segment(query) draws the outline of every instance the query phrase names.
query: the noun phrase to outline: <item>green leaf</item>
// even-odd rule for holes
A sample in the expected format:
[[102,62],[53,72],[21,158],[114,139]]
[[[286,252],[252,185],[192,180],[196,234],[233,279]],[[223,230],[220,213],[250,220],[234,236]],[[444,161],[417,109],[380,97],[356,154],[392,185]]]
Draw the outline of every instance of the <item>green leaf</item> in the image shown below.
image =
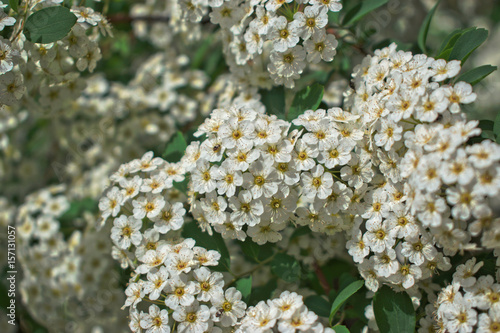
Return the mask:
[[272,296],[277,287],[277,280],[276,278],[272,278],[269,282],[264,285],[253,288],[248,303],[248,305],[254,305],[258,303],[259,301],[264,300],[270,299]]
[[286,118],[290,121],[296,118],[307,110],[316,110],[320,104],[323,97],[324,91],[324,87],[317,83],[316,83],[311,86],[308,86],[297,93],[294,98],[291,106]]
[[460,36],[464,34],[466,32],[475,29],[473,28],[468,28],[466,29],[457,29],[452,32],[446,37],[437,53],[435,58],[437,59],[441,58],[446,60],[448,58],[442,57],[445,55],[449,56],[453,47]]
[[80,200],[71,202],[69,209],[60,216],[59,220],[63,223],[68,223],[80,217],[83,217],[83,213],[86,211],[93,212],[97,212],[98,208],[98,202],[91,198],[85,198]]
[[178,162],[183,155],[187,146],[187,143],[181,131],[177,131],[176,135],[173,135],[166,147],[166,148],[163,154],[163,158],[170,162]]
[[244,242],[240,242],[241,248],[244,254],[251,259],[257,262],[259,261],[260,246],[254,242],[249,238],[247,238]]
[[9,5],[13,11],[14,10],[17,14],[18,12],[18,8],[19,0],[9,0]]
[[236,289],[242,293],[242,297],[245,302],[247,302],[250,296],[252,288],[252,276],[248,276],[248,277],[237,280],[235,284]]
[[285,92],[283,86],[275,87],[270,90],[261,90],[260,92],[261,98],[261,102],[265,105],[267,114],[273,114],[277,116],[281,119],[285,119]]
[[188,185],[189,181],[188,178],[185,178],[183,181],[179,182],[173,182],[173,187],[178,190],[182,193],[186,195],[188,194]]
[[434,6],[429,12],[426,16],[421,26],[418,37],[418,44],[421,50],[425,53],[427,53],[426,42],[429,29],[431,21],[441,0],[438,0]]
[[181,235],[185,238],[192,238],[196,241],[196,245],[205,248],[209,250],[214,250],[218,251],[221,255],[218,266],[212,267],[213,270],[220,271],[230,271],[230,255],[224,240],[219,233],[213,233],[213,235],[203,232],[198,226],[197,222],[192,222],[184,225]]
[[328,317],[329,313],[329,302],[322,297],[318,295],[311,295],[304,300],[304,303],[308,308],[319,316],[324,317]]
[[499,143],[500,143],[500,112],[498,112],[494,122],[493,131],[493,132],[496,136],[496,142]]
[[57,41],[65,37],[69,33],[76,22],[77,18],[68,8],[60,6],[54,6],[42,9],[32,14],[27,18],[24,29],[25,36],[30,41],[36,43],[49,43]]
[[342,325],[337,325],[333,327],[333,330],[337,333],[350,333],[349,329],[346,326]]
[[449,56],[448,60],[461,60],[462,64],[465,62],[472,52],[476,49],[486,40],[488,36],[488,30],[481,28],[480,29],[474,28],[463,33],[457,40]]
[[329,318],[330,323],[332,323],[333,318],[336,313],[340,308],[347,300],[350,297],[360,289],[364,284],[364,280],[359,280],[350,284],[345,288],[341,291],[339,293],[335,299],[331,307]]
[[492,131],[494,130],[495,122],[491,120],[480,120],[479,123],[478,127],[482,130],[485,131]]
[[392,333],[412,333],[415,331],[416,321],[416,316],[410,296],[405,292],[395,292],[389,286],[384,286],[378,290],[374,297],[373,306],[375,317],[378,327],[381,332]]
[[490,74],[496,70],[498,70],[496,66],[489,65],[485,65],[473,69],[468,71],[467,72],[460,75],[455,81],[457,82],[464,81],[470,83],[471,85],[475,85],[481,81]]
[[358,21],[366,15],[376,9],[386,4],[389,0],[364,0],[354,7],[349,11],[348,11],[343,20],[343,25],[350,25]]
[[300,278],[301,272],[301,268],[299,262],[293,257],[289,255],[282,253],[278,253],[273,259],[271,263],[271,268],[272,272],[282,279],[287,282],[297,282]]

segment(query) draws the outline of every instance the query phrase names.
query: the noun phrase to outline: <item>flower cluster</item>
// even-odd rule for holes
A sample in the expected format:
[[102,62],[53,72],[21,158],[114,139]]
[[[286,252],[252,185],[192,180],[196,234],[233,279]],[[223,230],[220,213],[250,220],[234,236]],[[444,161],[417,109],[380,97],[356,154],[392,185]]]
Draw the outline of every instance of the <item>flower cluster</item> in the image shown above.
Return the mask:
[[[67,191],[64,186],[53,186],[28,195],[24,204],[4,213],[15,215],[18,260],[23,273],[22,279],[19,283],[20,294],[31,316],[54,332],[61,332],[71,327],[74,332],[87,332],[97,329],[108,330],[126,327],[126,322],[118,309],[125,299],[119,282],[120,278],[119,272],[111,268],[113,261],[110,255],[111,247],[105,234],[95,231],[95,215],[88,211],[76,221],[70,220],[64,215],[70,211],[70,200],[75,199],[66,195]],[[67,316],[59,316],[62,311]],[[91,311],[94,316],[88,316]]]
[[291,0],[283,1],[279,0],[265,1],[220,1],[199,2],[180,1],[181,10],[184,16],[193,22],[199,22],[209,12],[210,22],[219,25],[222,29],[225,54],[232,73],[243,80],[247,74],[252,73],[253,82],[247,82],[253,85],[262,87],[266,80],[266,69],[275,84],[293,88],[296,81],[305,69],[307,63],[316,64],[323,60],[328,62],[332,60],[336,52],[337,40],[333,34],[327,33],[328,13],[341,11],[342,6],[338,0],[325,1],[321,0],[301,1],[292,4]]
[[474,248],[471,239],[482,234],[481,245],[490,249],[500,246],[493,239],[498,230],[492,199],[498,194],[500,177],[499,171],[500,147],[488,140],[468,146],[469,138],[480,133],[477,121],[467,121],[460,105],[473,102],[476,97],[468,83],[462,82],[453,84],[449,81],[460,72],[460,62],[446,61],[396,50],[396,44],[392,45],[376,52],[374,56],[367,56],[353,74],[354,89],[347,93],[345,107],[358,117],[357,123],[364,136],[354,149],[358,157],[348,173],[358,174],[362,180],[358,182],[350,180],[348,185],[358,189],[361,201],[356,213],[362,218],[352,230],[347,247],[371,290],[376,291],[380,282],[411,288],[418,281],[431,277],[437,269],[446,270],[451,267],[448,257],[462,250]]
[[[481,261],[476,263],[476,259],[472,258],[465,263],[458,266],[453,276],[453,281],[439,292],[435,304],[436,308],[430,305],[428,311],[435,314],[438,328],[443,331],[452,332],[475,332],[482,333],[500,331],[500,284],[490,275],[483,275],[476,277],[480,269],[485,263]],[[423,327],[432,327],[432,316],[428,316],[420,320]]]

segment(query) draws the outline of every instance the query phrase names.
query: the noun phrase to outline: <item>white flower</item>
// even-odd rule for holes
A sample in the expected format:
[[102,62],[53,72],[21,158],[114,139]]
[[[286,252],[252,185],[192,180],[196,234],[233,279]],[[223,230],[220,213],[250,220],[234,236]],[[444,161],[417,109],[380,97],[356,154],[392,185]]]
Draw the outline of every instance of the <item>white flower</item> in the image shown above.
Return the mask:
[[166,259],[170,252],[170,246],[166,244],[159,246],[154,250],[148,250],[139,260],[144,263],[140,265],[136,268],[136,273],[144,274],[148,273],[152,268],[159,266],[164,263]]
[[399,263],[396,257],[396,253],[393,249],[389,248],[378,254],[374,257],[374,269],[376,270],[377,274],[383,277],[388,277],[394,274],[398,271],[399,267]]
[[194,303],[197,304],[197,301],[195,300],[195,296],[199,291],[199,285],[192,281],[187,281],[186,275],[177,275],[172,277],[168,281],[166,286],[166,290],[168,295],[165,300],[165,305],[172,309],[177,310],[181,310],[189,306]]
[[306,6],[303,12],[299,12],[295,13],[293,19],[294,19],[292,24],[299,29],[301,37],[305,40],[307,40],[315,34],[319,34],[325,31],[323,28],[327,25],[328,21],[327,10],[321,9],[316,6]]
[[239,147],[240,149],[245,150],[251,149],[253,145],[253,139],[255,135],[254,131],[254,127],[251,121],[238,121],[238,118],[232,117],[225,122],[220,128],[218,134],[222,141],[224,147],[229,148]]
[[473,275],[478,272],[478,271],[485,263],[481,261],[476,264],[476,258],[474,257],[470,259],[465,263],[457,266],[456,271],[453,275],[453,282],[459,282],[462,287],[466,288],[470,287],[474,285],[476,281],[476,277]]
[[184,307],[177,307],[172,315],[173,318],[179,323],[178,328],[178,332],[191,333],[195,333],[204,332],[209,328],[210,313],[209,308],[205,305],[201,305],[195,300],[191,305]]
[[142,196],[132,201],[133,207],[134,207],[133,212],[135,219],[142,219],[146,217],[151,219],[159,215],[162,209],[165,205],[165,201],[163,197],[159,194],[155,194],[147,193],[146,196]]
[[194,253],[192,249],[186,248],[182,248],[176,253],[171,253],[165,263],[165,265],[169,271],[173,275],[178,275],[181,273],[186,273],[190,272],[195,263],[194,258]]
[[0,75],[8,72],[12,70],[17,61],[19,57],[19,52],[12,48],[10,41],[0,36]]
[[312,35],[312,38],[305,41],[304,46],[307,53],[307,61],[313,63],[318,63],[322,60],[327,61],[327,62],[332,61],[336,53],[336,47],[338,46],[338,42],[334,35],[325,33],[320,31]]
[[123,201],[123,196],[118,187],[112,187],[106,194],[106,196],[102,197],[99,202],[99,208],[102,216],[105,220],[110,215],[114,217],[120,212],[121,208],[121,204]]
[[184,222],[183,216],[185,215],[186,211],[183,207],[183,204],[180,202],[174,203],[172,206],[169,202],[165,202],[165,204],[160,213],[151,219],[154,223],[154,229],[163,234],[164,234],[171,230],[179,230],[182,226]]
[[433,241],[429,236],[424,234],[420,237],[410,237],[406,238],[401,250],[401,254],[409,259],[413,263],[420,266],[427,260],[433,260],[437,254],[437,250],[433,245]]
[[438,59],[433,62],[431,66],[434,72],[433,81],[440,82],[452,77],[456,76],[460,71],[460,66],[461,62],[458,60],[454,60],[447,62],[443,59]]
[[260,245],[262,245],[268,242],[276,243],[282,239],[282,235],[278,232],[286,228],[286,223],[273,223],[269,220],[265,221],[261,221],[259,225],[249,227],[247,231],[248,236],[252,237],[252,241]]
[[262,215],[264,211],[262,202],[260,199],[254,200],[250,191],[243,190],[239,192],[238,197],[229,197],[229,207],[231,208],[232,212],[230,217],[231,221],[238,225],[246,225],[253,226],[259,223],[261,214]]
[[205,217],[208,222],[212,224],[223,224],[226,220],[228,213],[226,212],[227,204],[226,200],[223,196],[219,196],[214,192],[209,192],[205,198],[201,199],[201,207],[205,213]]
[[218,7],[213,9],[210,14],[210,21],[214,24],[219,24],[222,28],[226,28],[226,29],[230,28],[234,25],[240,20],[244,13],[240,7],[239,8],[237,2],[226,1],[222,5]]
[[363,241],[373,252],[378,253],[383,252],[387,248],[391,248],[395,244],[396,240],[393,235],[390,234],[389,226],[387,221],[382,222],[378,222],[374,221],[374,222],[366,224],[367,231],[363,237]]
[[113,227],[111,230],[111,238],[117,246],[118,246],[122,249],[127,249],[130,247],[131,243],[137,246],[140,244],[142,237],[140,230],[142,226],[142,220],[135,219],[133,216],[128,217],[122,214],[119,218],[114,219]]
[[449,306],[444,314],[444,324],[445,328],[451,332],[455,332],[466,333],[473,332],[475,324],[477,323],[477,312],[472,309],[470,303],[466,301],[461,297],[456,297],[453,303]]
[[450,104],[449,107],[450,112],[455,113],[460,112],[460,108],[459,104],[469,104],[475,101],[478,96],[472,92],[472,87],[469,83],[463,82],[459,82],[452,86],[444,88],[444,96],[448,99]]
[[254,162],[250,167],[248,172],[243,175],[243,187],[251,192],[254,199],[258,199],[262,196],[266,197],[270,197],[278,191],[278,175],[274,168],[272,168],[272,162],[268,160]]
[[3,10],[0,10],[0,31],[4,30],[5,26],[11,26],[15,24],[16,20],[14,17],[11,17],[6,14]]
[[126,307],[132,306],[132,308],[136,308],[137,304],[142,301],[142,300],[145,296],[145,294],[142,287],[143,287],[143,281],[141,280],[140,279],[138,283],[130,283],[126,289],[125,292],[127,298],[124,305],[122,309]]
[[223,288],[224,284],[223,275],[218,272],[211,272],[207,267],[202,267],[193,271],[193,276],[199,284],[199,288],[200,292],[197,297],[198,301],[213,302],[216,297],[223,294]]
[[272,300],[273,304],[281,311],[281,318],[286,319],[291,318],[295,311],[301,308],[303,304],[303,299],[302,295],[299,295],[295,292],[283,291],[278,298]]
[[489,140],[484,140],[479,144],[475,144],[471,146],[466,146],[466,151],[469,155],[469,160],[475,168],[486,168],[490,166],[495,162],[500,161],[500,146],[497,144]]
[[333,12],[337,12],[341,10],[342,9],[342,5],[339,0],[310,0],[309,3],[314,7],[319,7],[317,8],[322,9],[324,8],[328,10]]
[[370,253],[370,249],[363,240],[363,233],[359,230],[353,231],[353,235],[351,239],[346,243],[346,247],[348,250],[348,252],[356,263],[362,263],[365,257]]
[[144,283],[143,292],[148,295],[149,299],[154,300],[158,299],[161,293],[166,285],[168,281],[169,275],[168,271],[166,267],[162,266],[156,273],[152,273],[151,271],[147,273],[147,277],[148,281]]
[[192,170],[191,177],[193,186],[193,190],[201,194],[211,192],[215,189],[217,185],[215,177],[217,176],[217,171],[216,166],[212,167],[208,161],[204,160],[199,160],[196,164],[196,169]]
[[302,173],[301,180],[303,187],[303,195],[308,198],[313,198],[316,196],[320,199],[325,199],[332,193],[333,179],[332,174],[327,172],[325,173],[324,167],[321,165],[317,165],[309,172]]
[[138,159],[134,160],[130,162],[130,172],[133,173],[140,171],[145,172],[149,172],[159,168],[157,167],[163,163],[163,161],[161,158],[157,157],[158,158],[153,158],[154,154],[151,150],[142,156],[140,160]]
[[301,45],[297,45],[283,52],[275,52],[271,53],[270,57],[272,62],[268,65],[268,69],[271,72],[276,72],[279,76],[287,78],[302,73],[306,65],[305,59],[306,53]]
[[295,310],[295,311],[289,319],[281,320],[278,325],[279,332],[284,332],[289,333],[296,332],[296,330],[302,331],[306,331],[312,328],[311,327],[316,321],[319,317],[313,312],[308,310],[304,304],[301,308]]
[[[241,300],[242,294],[236,288],[232,287],[226,290],[225,293],[216,294],[214,298],[212,299],[212,303],[216,311],[212,313],[212,320],[215,322],[220,322],[222,326],[226,327],[233,326],[237,323],[238,319],[245,315],[246,304]],[[217,314],[220,310],[220,315]]]
[[293,155],[294,164],[298,172],[299,171],[306,171],[312,169],[316,164],[314,158],[318,157],[319,152],[317,148],[309,145],[300,139],[296,142],[292,157]]
[[401,140],[403,128],[399,126],[395,123],[391,121],[386,119],[382,119],[380,123],[380,127],[374,137],[376,146],[383,147],[387,152],[391,149],[395,142]]
[[268,39],[272,41],[274,50],[280,52],[284,52],[293,47],[299,42],[299,30],[294,24],[288,23],[287,19],[283,16],[279,16],[274,19],[271,32],[268,35]]

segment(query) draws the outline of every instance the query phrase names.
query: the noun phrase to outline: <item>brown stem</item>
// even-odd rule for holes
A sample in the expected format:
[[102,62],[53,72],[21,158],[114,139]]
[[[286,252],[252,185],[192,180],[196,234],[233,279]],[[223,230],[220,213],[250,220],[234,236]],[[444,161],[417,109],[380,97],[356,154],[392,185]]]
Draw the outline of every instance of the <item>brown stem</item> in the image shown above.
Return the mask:
[[331,289],[326,277],[320,267],[317,262],[314,262],[313,265],[315,272],[322,287],[325,292],[326,295],[329,295]]

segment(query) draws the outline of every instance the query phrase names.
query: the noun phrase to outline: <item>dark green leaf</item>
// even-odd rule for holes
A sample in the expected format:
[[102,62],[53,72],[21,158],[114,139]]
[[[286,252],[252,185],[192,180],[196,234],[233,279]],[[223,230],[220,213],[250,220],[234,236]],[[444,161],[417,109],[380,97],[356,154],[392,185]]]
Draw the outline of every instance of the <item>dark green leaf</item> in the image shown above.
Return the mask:
[[311,233],[311,229],[307,226],[303,226],[296,228],[290,237],[290,241],[294,239],[303,235],[306,235]]
[[316,110],[320,104],[323,97],[324,88],[321,84],[316,83],[311,86],[308,86],[300,91],[296,94],[293,101],[287,116],[287,119],[290,121],[296,118],[307,110]]
[[454,46],[452,50],[448,59],[451,60],[461,60],[462,64],[465,62],[472,52],[476,49],[486,40],[488,36],[488,31],[482,28],[476,29],[478,28],[471,30],[464,33],[459,37]]
[[49,43],[57,41],[65,37],[69,33],[76,22],[77,18],[68,8],[60,6],[54,6],[42,9],[30,15],[27,19],[24,28],[24,32],[28,40],[35,43]]
[[194,54],[191,61],[191,68],[194,69],[199,69],[202,65],[205,58],[210,48],[215,36],[215,34],[210,34],[201,44]]
[[366,15],[376,9],[386,4],[389,0],[364,0],[349,11],[348,11],[343,20],[343,25],[350,25],[358,21]]
[[19,0],[9,0],[9,5],[13,11],[14,10],[17,14],[18,12],[18,8]]
[[259,301],[264,300],[270,299],[273,295],[273,292],[276,290],[277,286],[277,280],[276,278],[272,278],[268,283],[262,286],[257,287],[253,288],[250,297],[248,304],[250,305],[254,305],[258,303]]
[[451,51],[455,45],[455,44],[459,37],[463,35],[465,32],[470,31],[476,29],[474,28],[468,28],[466,29],[459,29],[455,30],[448,35],[443,42],[439,50],[436,54],[436,59],[443,59],[447,60]]
[[328,317],[329,313],[329,302],[322,297],[317,295],[311,295],[304,300],[304,303],[308,308],[319,316],[324,317]]
[[333,330],[337,333],[350,333],[349,329],[345,326],[341,325],[337,325],[333,327]]
[[350,297],[360,289],[364,284],[364,280],[359,280],[350,284],[345,288],[341,291],[339,293],[335,299],[331,307],[329,318],[330,323],[332,323],[333,318],[336,313],[340,308],[347,300]]
[[173,187],[178,190],[182,193],[186,195],[188,194],[188,185],[189,181],[188,178],[185,178],[183,181],[179,182],[175,182],[173,183]]
[[492,131],[494,130],[495,122],[491,120],[480,120],[479,123],[478,127],[480,128],[484,131],[485,130]]
[[230,257],[229,252],[223,238],[218,233],[214,233],[211,235],[202,231],[198,226],[197,222],[192,222],[184,225],[181,235],[185,238],[193,238],[196,242],[196,246],[204,247],[209,250],[214,250],[218,251],[221,255],[218,266],[212,268],[213,270],[220,271],[230,271]]
[[178,162],[184,154],[187,144],[182,132],[178,131],[175,135],[173,135],[166,147],[166,148],[163,154],[163,158],[170,162]]
[[421,26],[418,37],[418,44],[421,50],[425,53],[427,53],[426,42],[429,29],[431,21],[439,4],[442,0],[438,0],[434,6],[429,12],[425,18]]
[[270,90],[261,90],[260,92],[261,98],[261,102],[265,105],[267,114],[275,114],[278,118],[283,119],[285,118],[285,92],[283,86],[275,87]]
[[496,136],[496,142],[499,143],[500,143],[500,112],[498,112],[494,122],[493,131]]
[[249,258],[257,262],[259,261],[260,246],[254,242],[249,238],[247,238],[244,242],[240,242],[241,248],[244,254]]
[[474,85],[478,83],[498,68],[495,66],[489,65],[485,65],[473,69],[459,76],[456,80],[456,82],[464,81],[469,83],[472,85]]
[[373,306],[375,317],[378,327],[381,332],[392,333],[412,333],[415,331],[416,321],[416,316],[410,296],[405,292],[395,292],[389,286],[384,286],[378,290],[374,297]]
[[289,255],[282,253],[278,253],[273,259],[271,263],[271,268],[272,272],[282,279],[287,282],[297,282],[300,278],[301,272],[301,268],[299,262],[293,257]]
[[83,217],[83,213],[86,211],[91,212],[96,212],[98,209],[98,205],[97,201],[91,198],[85,198],[80,200],[71,202],[69,209],[58,219],[63,223],[68,223],[80,217]]
[[250,296],[252,289],[252,276],[248,276],[248,277],[237,280],[235,284],[236,284],[236,289],[242,293],[242,297],[245,302],[247,302]]

